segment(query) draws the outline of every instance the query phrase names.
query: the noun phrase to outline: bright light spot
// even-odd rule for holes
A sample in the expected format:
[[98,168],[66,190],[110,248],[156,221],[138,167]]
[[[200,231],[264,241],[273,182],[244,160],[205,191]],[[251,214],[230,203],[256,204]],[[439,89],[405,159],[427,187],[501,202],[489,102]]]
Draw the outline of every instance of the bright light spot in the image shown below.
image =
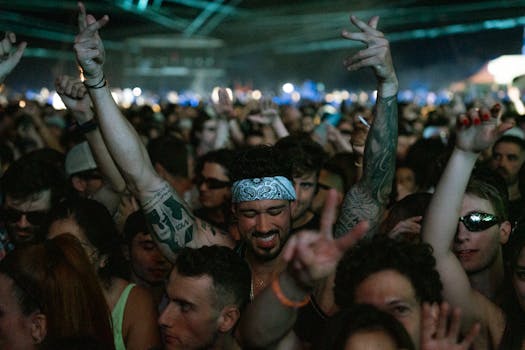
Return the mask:
[[376,100],[377,99],[378,91],[379,90],[374,90],[372,93],[373,100]]
[[219,102],[219,93],[220,87],[214,87],[212,91],[211,98],[212,102],[216,104]]
[[435,104],[437,97],[435,93],[431,92],[429,92],[426,99],[427,104],[431,106]]
[[358,96],[358,100],[361,104],[365,104],[368,100],[368,94],[366,92],[362,91],[363,92],[360,92]]
[[318,83],[317,86],[317,90],[321,92],[324,92],[325,90],[325,85],[322,83]]
[[26,102],[24,100],[20,100],[19,103],[19,107],[21,108],[25,108],[26,106]]
[[525,55],[504,55],[490,61],[487,68],[488,72],[493,75],[496,83],[501,84],[508,84],[512,82],[515,77],[525,74]]
[[288,93],[288,94],[293,92],[294,90],[294,85],[290,83],[285,83],[282,87],[283,92]]
[[341,93],[341,98],[344,100],[348,100],[350,97],[350,93],[348,91],[344,90]]
[[138,106],[141,106],[145,105],[146,102],[144,98],[142,97],[137,97],[135,101]]
[[291,98],[293,102],[299,102],[301,98],[300,92],[296,92],[296,91],[291,94]]
[[133,96],[137,97],[141,95],[142,93],[142,92],[141,88],[137,87],[133,88],[132,92]]
[[168,102],[172,103],[173,104],[177,104],[179,100],[179,96],[177,92],[173,91],[169,91],[171,92],[168,92],[167,97]]
[[52,105],[55,110],[62,110],[66,109],[66,107],[60,97],[55,91],[52,96]]
[[129,106],[133,103],[134,97],[134,96],[131,89],[127,88],[123,90],[122,100],[121,102],[123,106],[125,105]]
[[151,106],[152,110],[156,113],[157,113],[161,112],[161,108],[159,104],[155,104]]
[[333,94],[329,93],[330,94],[326,94],[325,99],[327,103],[330,103],[334,102],[335,98],[335,96]]
[[262,94],[260,90],[254,90],[253,92],[252,90],[251,97],[255,100],[260,100],[262,98]]
[[226,91],[228,95],[230,101],[233,101],[233,93],[231,89],[230,88],[226,88]]
[[50,93],[50,91],[46,88],[45,87],[41,89],[40,94],[41,95],[43,99],[47,99],[49,97]]

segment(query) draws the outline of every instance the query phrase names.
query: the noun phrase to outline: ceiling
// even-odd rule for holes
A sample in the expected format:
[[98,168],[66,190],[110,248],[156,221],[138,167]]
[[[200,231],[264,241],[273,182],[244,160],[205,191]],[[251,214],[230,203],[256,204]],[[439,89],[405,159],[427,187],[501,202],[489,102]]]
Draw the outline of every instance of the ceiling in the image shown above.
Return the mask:
[[[178,34],[172,39],[209,37],[222,40],[224,44],[221,54],[225,59],[225,68],[229,76],[244,81],[262,82],[264,78],[277,79],[287,74],[293,79],[306,79],[310,73],[312,78],[341,75],[340,60],[351,51],[355,44],[339,37],[341,29],[350,27],[347,16],[351,13],[365,19],[378,14],[381,18],[379,27],[391,41],[398,68],[404,69],[405,60],[411,66],[406,69],[422,69],[427,65],[446,64],[447,55],[452,55],[451,64],[470,55],[462,51],[463,47],[470,48],[471,54],[481,60],[521,47],[521,32],[525,22],[525,0],[461,1],[410,1],[361,0],[355,1],[325,0],[291,0],[287,1],[259,0],[101,0],[85,1],[86,9],[97,17],[108,14],[111,22],[101,32],[107,51],[116,56],[130,48],[124,44],[127,38],[164,33]],[[60,69],[56,62],[63,66],[64,62],[73,60],[71,48],[76,31],[77,1],[41,0],[0,0],[0,29],[13,31],[29,44],[24,60],[55,72]]]

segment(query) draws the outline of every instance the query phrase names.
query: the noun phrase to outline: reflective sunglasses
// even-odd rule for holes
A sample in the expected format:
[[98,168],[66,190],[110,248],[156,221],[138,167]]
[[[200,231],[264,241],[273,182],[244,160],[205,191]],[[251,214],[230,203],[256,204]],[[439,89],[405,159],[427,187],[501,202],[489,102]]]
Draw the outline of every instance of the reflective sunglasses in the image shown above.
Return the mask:
[[48,211],[30,211],[26,212],[17,210],[12,208],[5,208],[0,211],[0,215],[5,222],[12,223],[18,222],[23,215],[25,215],[27,221],[31,224],[37,226],[43,225],[46,221],[48,217]]
[[193,183],[197,186],[199,186],[205,183],[208,189],[219,189],[228,187],[232,186],[230,181],[225,181],[219,180],[215,178],[208,178],[200,176],[196,177],[195,177]]
[[476,211],[472,211],[461,217],[459,219],[467,229],[468,231],[473,232],[477,232],[485,230],[493,226],[494,225],[499,223],[499,218],[492,214],[481,212]]

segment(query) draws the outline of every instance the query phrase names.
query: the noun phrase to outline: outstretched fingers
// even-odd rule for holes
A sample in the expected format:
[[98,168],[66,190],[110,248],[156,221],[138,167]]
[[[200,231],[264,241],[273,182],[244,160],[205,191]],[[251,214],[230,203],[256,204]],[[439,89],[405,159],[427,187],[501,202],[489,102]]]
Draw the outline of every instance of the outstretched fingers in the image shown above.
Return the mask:
[[330,189],[327,194],[322,213],[320,221],[320,231],[322,235],[331,240],[333,237],[333,225],[335,221],[336,217],[337,209],[337,193],[335,189]]
[[350,17],[350,21],[358,28],[363,32],[366,33],[370,34],[374,36],[383,36],[383,33],[375,29],[377,26],[379,19],[379,17],[375,16],[370,19],[369,23],[368,24],[362,21],[352,14]]

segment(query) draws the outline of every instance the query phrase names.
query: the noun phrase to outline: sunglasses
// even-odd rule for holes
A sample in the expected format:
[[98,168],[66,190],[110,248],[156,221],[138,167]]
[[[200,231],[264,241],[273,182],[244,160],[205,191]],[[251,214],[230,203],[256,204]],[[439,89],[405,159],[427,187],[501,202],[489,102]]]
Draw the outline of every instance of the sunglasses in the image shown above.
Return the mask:
[[24,214],[27,221],[31,224],[37,226],[43,225],[46,221],[48,217],[48,211],[30,211],[26,212],[17,210],[12,208],[5,208],[0,211],[1,216],[4,221],[10,223],[14,223],[19,221]]
[[492,214],[481,212],[474,211],[468,213],[458,219],[466,227],[468,231],[473,232],[477,232],[485,230],[493,226],[494,225],[499,223],[499,218]]
[[228,187],[232,186],[230,181],[224,181],[213,178],[206,178],[201,176],[197,176],[193,181],[196,186],[199,186],[205,183],[208,189],[219,189]]

